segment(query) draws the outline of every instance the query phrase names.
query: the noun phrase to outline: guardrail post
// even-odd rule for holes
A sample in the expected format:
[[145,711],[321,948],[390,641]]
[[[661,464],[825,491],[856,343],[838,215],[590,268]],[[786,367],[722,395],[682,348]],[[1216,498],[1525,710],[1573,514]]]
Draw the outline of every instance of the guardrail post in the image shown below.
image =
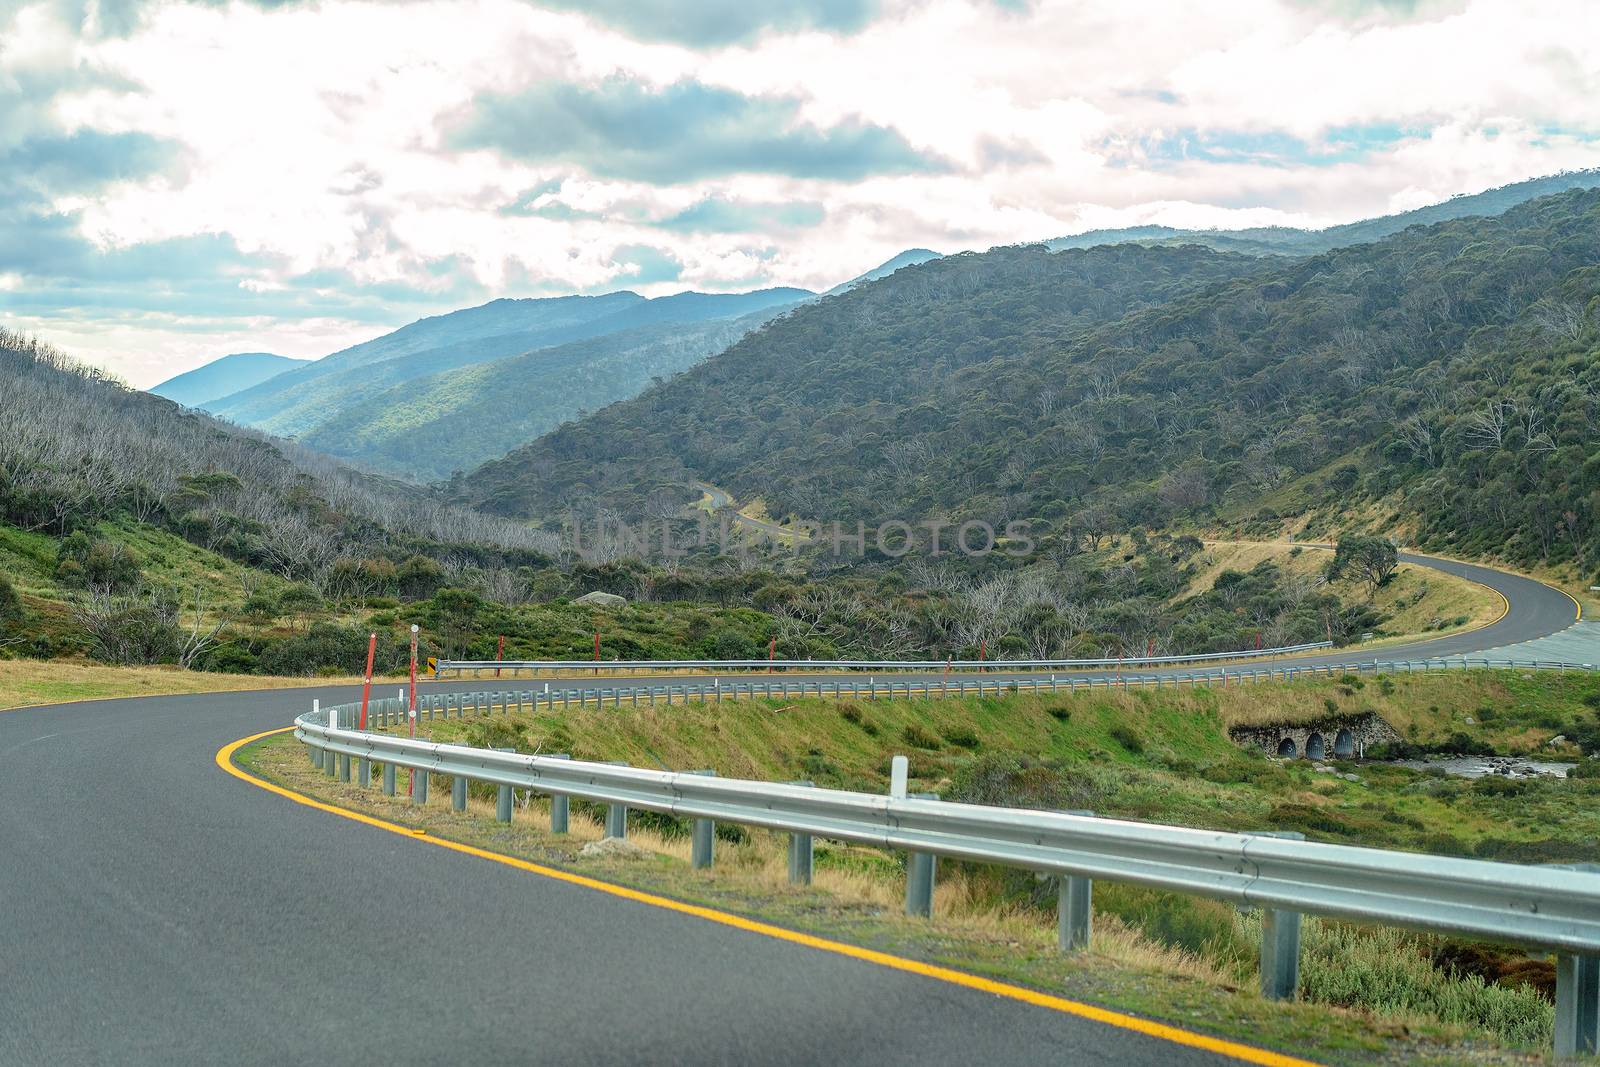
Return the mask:
[[607,805],[607,811],[604,837],[621,839],[626,837],[627,819],[627,809],[625,805],[618,803],[612,803]]
[[1090,942],[1092,918],[1092,879],[1078,876],[1063,876],[1059,879],[1058,892],[1058,944],[1061,952],[1070,952],[1086,949]]
[[[794,885],[812,885],[814,870],[814,840],[812,834],[802,833],[791,833],[789,837],[788,852],[788,882]],[[798,780],[788,784],[812,788],[815,784],[809,780]]]
[[[936,876],[937,857],[931,853],[911,852],[908,857],[905,912],[909,916],[927,918],[931,917],[933,898]],[[938,800],[938,793],[915,794],[917,799]]]
[[[552,833],[569,833],[570,811],[570,798],[564,794],[551,794],[550,829]],[[562,753],[554,753],[547,758],[556,759],[571,759],[570,754]]]
[[1267,1000],[1294,1000],[1298,987],[1301,913],[1279,909],[1263,909],[1261,957],[1261,994]]
[[1590,1056],[1600,1054],[1600,956],[1578,956],[1559,954],[1557,958],[1557,978],[1554,1050],[1557,1057]]
[[413,769],[413,800],[416,804],[423,805],[428,804],[430,777],[429,772],[424,768]]
[[[604,837],[621,839],[626,838],[628,808],[623,803],[608,803]],[[627,766],[626,761],[609,761],[612,765],[621,766]]]
[[[512,786],[507,784],[500,784],[497,788],[497,800],[496,815],[497,821],[508,823],[512,821],[514,795]],[[515,752],[515,748],[502,747],[494,750],[501,752],[511,753]]]
[[[1556,1057],[1600,1056],[1600,955],[1571,955],[1557,954],[1554,1043]],[[1554,865],[1560,869],[1600,873],[1600,863]]]
[[[695,818],[693,825],[691,843],[691,864],[694,869],[709,869],[714,863],[715,822],[708,818]],[[714,777],[717,773],[711,769],[686,772],[692,774]]]
[[351,768],[351,756],[348,754],[340,754],[338,758],[338,780],[343,783],[348,783],[352,781]]
[[[1263,998],[1271,1000],[1295,1000],[1299,984],[1301,913],[1275,908],[1264,908],[1262,916],[1262,940],[1260,952],[1260,987]],[[1304,840],[1304,834],[1292,831],[1257,832],[1251,836],[1273,837],[1292,840]]]
[[467,807],[468,793],[468,778],[457,775],[452,782],[452,810],[463,813]]
[[[1090,943],[1092,920],[1092,878],[1064,874],[1058,881],[1058,943],[1060,951],[1069,952],[1086,949]],[[1067,811],[1066,814],[1093,817],[1093,811]]]
[[392,763],[383,763],[382,780],[383,791],[386,796],[392,797],[396,795],[396,766]]
[[361,786],[370,788],[373,784],[374,772],[373,761],[369,758],[357,758],[356,780]]

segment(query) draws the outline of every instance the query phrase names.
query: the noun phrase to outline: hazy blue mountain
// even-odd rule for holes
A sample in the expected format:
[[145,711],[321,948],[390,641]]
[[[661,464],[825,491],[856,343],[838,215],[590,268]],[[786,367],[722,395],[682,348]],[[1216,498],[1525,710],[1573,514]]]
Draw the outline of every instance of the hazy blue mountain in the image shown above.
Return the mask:
[[1150,244],[1200,244],[1217,250],[1257,255],[1314,255],[1337,248],[1379,240],[1416,225],[1427,225],[1464,217],[1497,215],[1528,200],[1573,189],[1600,187],[1600,168],[1558,173],[1473,194],[1457,195],[1443,202],[1406,212],[1315,230],[1286,227],[1259,227],[1234,230],[1184,229],[1156,225],[1095,230],[1045,241],[1052,251],[1131,242]]
[[301,436],[308,448],[353,460],[379,471],[415,481],[437,480],[493,459],[570,420],[642,392],[658,379],[668,379],[711,357],[798,304],[786,302],[737,317],[688,322],[660,322],[414,379],[342,410],[337,418]]
[[742,316],[771,307],[788,306],[815,294],[799,289],[776,288],[745,293],[683,293],[649,300],[627,291],[595,297],[569,297],[534,300],[497,300],[484,305],[418,321],[375,340],[345,349],[275,380],[228,396],[211,406],[214,414],[282,436],[316,435],[323,439],[351,428],[343,413],[414,380],[547,348],[657,324],[689,323]]
[[916,248],[903,251],[877,267],[854,278],[833,287],[823,295],[832,296],[849,290],[860,284],[888,276],[903,267],[915,265],[934,259],[941,258],[941,254],[924,248]]
[[229,354],[162,382],[146,391],[192,408],[204,408],[207,403],[253,386],[294,368],[303,366],[307,361],[261,352]]
[[287,374],[220,399],[210,409],[228,420],[285,436],[301,433],[335,414],[348,401],[348,392],[382,391],[399,380],[592,335],[607,329],[593,324],[645,300],[637,294],[625,291],[594,297],[573,296],[541,299],[503,299],[417,321],[373,340],[341,350]]

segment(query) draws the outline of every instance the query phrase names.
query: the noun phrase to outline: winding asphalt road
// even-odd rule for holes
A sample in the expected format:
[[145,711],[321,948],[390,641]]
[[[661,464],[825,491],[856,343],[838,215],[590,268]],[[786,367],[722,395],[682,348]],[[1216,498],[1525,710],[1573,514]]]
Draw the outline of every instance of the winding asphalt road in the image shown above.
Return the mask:
[[[350,688],[96,701],[5,712],[0,721],[0,1064],[288,1063],[722,1063],[1021,1064],[1094,1062],[1172,1066],[1224,1062],[1214,1052],[683,915],[416,842],[289,801],[231,777],[214,763],[217,750],[240,737],[286,725],[310,698],[352,700]],[[1467,565],[1424,561],[1495,587],[1509,598],[1507,616],[1483,631],[1384,651],[1395,658],[1454,655],[1543,636],[1573,622],[1572,601],[1535,582]]]

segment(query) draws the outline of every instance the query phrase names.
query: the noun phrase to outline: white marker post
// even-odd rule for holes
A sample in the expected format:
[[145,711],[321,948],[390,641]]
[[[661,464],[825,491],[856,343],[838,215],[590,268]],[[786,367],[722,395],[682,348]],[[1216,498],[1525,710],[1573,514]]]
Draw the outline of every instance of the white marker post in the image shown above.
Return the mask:
[[891,779],[889,795],[891,799],[906,799],[907,795],[908,771],[909,764],[906,756],[897,755],[892,758],[891,765]]
[[416,691],[416,675],[419,632],[420,628],[418,624],[412,624],[410,631],[410,675],[408,717],[410,736],[414,738],[416,731],[417,710]]
[[[415,739],[417,718],[416,683],[417,657],[419,624],[412,624],[410,630],[410,645],[408,727],[410,737]],[[416,793],[416,771],[408,767],[408,782],[407,795],[415,799]]]

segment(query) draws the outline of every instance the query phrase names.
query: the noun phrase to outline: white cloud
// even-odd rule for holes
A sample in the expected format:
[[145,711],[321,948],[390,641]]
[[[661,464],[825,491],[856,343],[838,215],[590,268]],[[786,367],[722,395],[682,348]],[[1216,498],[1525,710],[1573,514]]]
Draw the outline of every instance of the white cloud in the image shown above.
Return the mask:
[[[399,4],[330,0],[309,7],[204,6],[160,0],[122,37],[81,33],[68,18],[75,4],[25,6],[0,33],[0,102],[20,101],[0,148],[47,129],[138,133],[180,145],[173,167],[57,200],[102,249],[124,249],[173,238],[225,235],[243,256],[234,290],[267,298],[311,290],[320,298],[309,310],[215,317],[197,295],[193,322],[82,310],[27,319],[49,337],[146,384],[185,364],[241,347],[311,356],[379,331],[368,314],[330,312],[342,288],[402,287],[422,295],[393,309],[393,325],[476,294],[524,295],[622,286],[627,248],[653,248],[683,264],[681,278],[638,286],[644,292],[775,284],[824,288],[914,244],[950,251],[1146,221],[1185,226],[1331,225],[1600,160],[1600,9],[1586,0],[1424,3],[1401,15],[1384,6],[1246,0],[1209,6],[1162,0],[1091,6],[1044,0],[1017,12],[985,0],[885,0],[876,19],[845,35],[806,28],[831,22],[795,17],[783,32],[724,34],[702,50],[661,38],[635,40],[607,23],[517,0],[420,0]],[[591,89],[623,79],[653,94],[687,82],[797,106],[797,119],[822,131],[853,123],[887,130],[948,169],[842,180],[738,172],[738,168],[663,185],[587,173],[578,162],[523,163],[488,148],[454,149],[448,133],[477,100],[558,82]],[[735,204],[821,204],[821,221],[752,236],[656,226],[708,198]],[[0,256],[0,293],[73,282],[23,271]],[[510,210],[531,189],[543,197]]]

